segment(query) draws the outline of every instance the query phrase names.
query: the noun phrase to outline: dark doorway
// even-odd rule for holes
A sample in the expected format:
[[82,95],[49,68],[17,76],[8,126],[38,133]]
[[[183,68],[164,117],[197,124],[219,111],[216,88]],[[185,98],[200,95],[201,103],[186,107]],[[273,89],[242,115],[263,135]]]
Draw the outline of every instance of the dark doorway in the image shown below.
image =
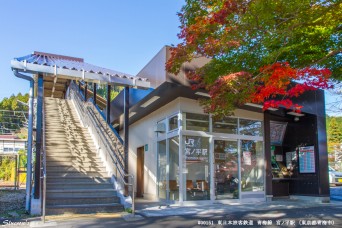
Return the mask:
[[139,147],[137,150],[137,170],[136,175],[137,179],[136,190],[136,197],[143,197],[144,191],[144,147]]

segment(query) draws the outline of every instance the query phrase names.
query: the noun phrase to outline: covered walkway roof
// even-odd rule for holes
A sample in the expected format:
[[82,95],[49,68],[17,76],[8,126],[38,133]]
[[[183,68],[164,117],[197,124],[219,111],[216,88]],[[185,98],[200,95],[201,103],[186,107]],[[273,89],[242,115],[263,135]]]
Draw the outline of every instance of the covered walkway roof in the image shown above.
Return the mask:
[[82,80],[88,82],[126,86],[138,88],[149,88],[150,86],[148,79],[134,76],[116,71],[93,65],[85,62],[82,58],[78,58],[34,51],[34,53],[23,57],[15,58],[11,61],[11,65],[12,69],[16,69],[20,72],[24,72],[36,74],[43,74],[44,78],[44,92],[45,96],[62,97],[68,85],[68,80]]

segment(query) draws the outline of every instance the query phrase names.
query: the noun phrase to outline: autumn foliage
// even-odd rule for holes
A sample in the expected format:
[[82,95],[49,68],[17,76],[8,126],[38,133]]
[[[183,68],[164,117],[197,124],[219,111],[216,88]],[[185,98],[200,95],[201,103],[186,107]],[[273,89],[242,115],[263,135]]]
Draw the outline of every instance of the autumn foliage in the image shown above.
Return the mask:
[[293,99],[308,91],[319,89],[327,89],[332,87],[331,77],[341,81],[341,32],[339,28],[342,17],[342,3],[338,1],[312,1],[308,0],[294,1],[290,4],[286,0],[270,1],[256,0],[252,1],[238,0],[187,0],[179,15],[182,29],[178,35],[183,42],[171,49],[171,57],[166,65],[168,71],[177,74],[180,70],[183,63],[202,56],[212,59],[209,63],[196,71],[188,73],[188,78],[198,83],[193,86],[194,89],[203,88],[210,92],[211,99],[202,102],[208,112],[216,114],[227,114],[239,106],[249,102],[263,104],[264,109],[283,107],[299,112],[301,108],[298,104],[293,103]]

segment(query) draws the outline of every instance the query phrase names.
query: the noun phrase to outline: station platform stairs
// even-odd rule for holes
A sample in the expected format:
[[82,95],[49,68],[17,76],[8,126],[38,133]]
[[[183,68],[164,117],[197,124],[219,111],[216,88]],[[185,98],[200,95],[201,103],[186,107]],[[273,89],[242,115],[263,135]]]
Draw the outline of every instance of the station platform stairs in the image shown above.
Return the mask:
[[45,114],[45,135],[46,157],[46,170],[47,176],[46,183],[46,215],[53,215],[71,213],[82,214],[86,213],[119,212],[123,211],[124,207],[120,203],[120,199],[110,180],[104,164],[98,154],[97,149],[89,131],[86,127],[83,127],[74,105],[71,100],[67,100],[54,98],[44,98]]

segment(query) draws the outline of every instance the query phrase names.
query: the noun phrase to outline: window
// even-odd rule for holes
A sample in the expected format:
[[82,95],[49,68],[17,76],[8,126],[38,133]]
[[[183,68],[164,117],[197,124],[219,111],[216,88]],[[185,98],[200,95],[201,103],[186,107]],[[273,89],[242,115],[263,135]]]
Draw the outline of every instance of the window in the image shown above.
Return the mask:
[[166,144],[166,140],[165,140],[158,142],[157,146],[158,148],[158,194],[160,199],[166,199],[166,191],[167,169],[167,157]]
[[178,129],[178,115],[176,115],[171,117],[170,116],[168,123],[169,121],[169,131],[173,131],[172,130]]
[[254,120],[240,119],[239,122],[240,123],[239,128],[239,134],[242,135],[257,136],[261,136],[263,135],[262,126],[262,121]]
[[172,200],[179,200],[179,137],[177,136],[172,138],[168,139],[169,143],[169,199]]
[[242,192],[247,192],[254,191],[252,192],[260,191],[264,191],[264,175],[263,144],[261,141],[243,140],[241,142],[241,176],[242,180],[241,184]]
[[157,122],[155,129],[156,128],[155,130],[157,133],[158,138],[165,138],[166,136],[166,129],[165,118],[164,120]]
[[208,132],[209,130],[209,115],[201,114],[188,113],[184,113],[183,120],[184,120],[183,122],[185,130],[203,131]]
[[213,132],[220,133],[233,134],[237,134],[238,124],[238,120],[239,119],[235,118],[226,117],[220,120],[213,120]]
[[184,136],[183,139],[184,144],[183,156],[183,160],[184,164],[183,171],[184,176],[183,181],[183,192],[184,200],[188,201],[197,200],[210,200],[210,191],[209,162],[209,138],[196,136]]

